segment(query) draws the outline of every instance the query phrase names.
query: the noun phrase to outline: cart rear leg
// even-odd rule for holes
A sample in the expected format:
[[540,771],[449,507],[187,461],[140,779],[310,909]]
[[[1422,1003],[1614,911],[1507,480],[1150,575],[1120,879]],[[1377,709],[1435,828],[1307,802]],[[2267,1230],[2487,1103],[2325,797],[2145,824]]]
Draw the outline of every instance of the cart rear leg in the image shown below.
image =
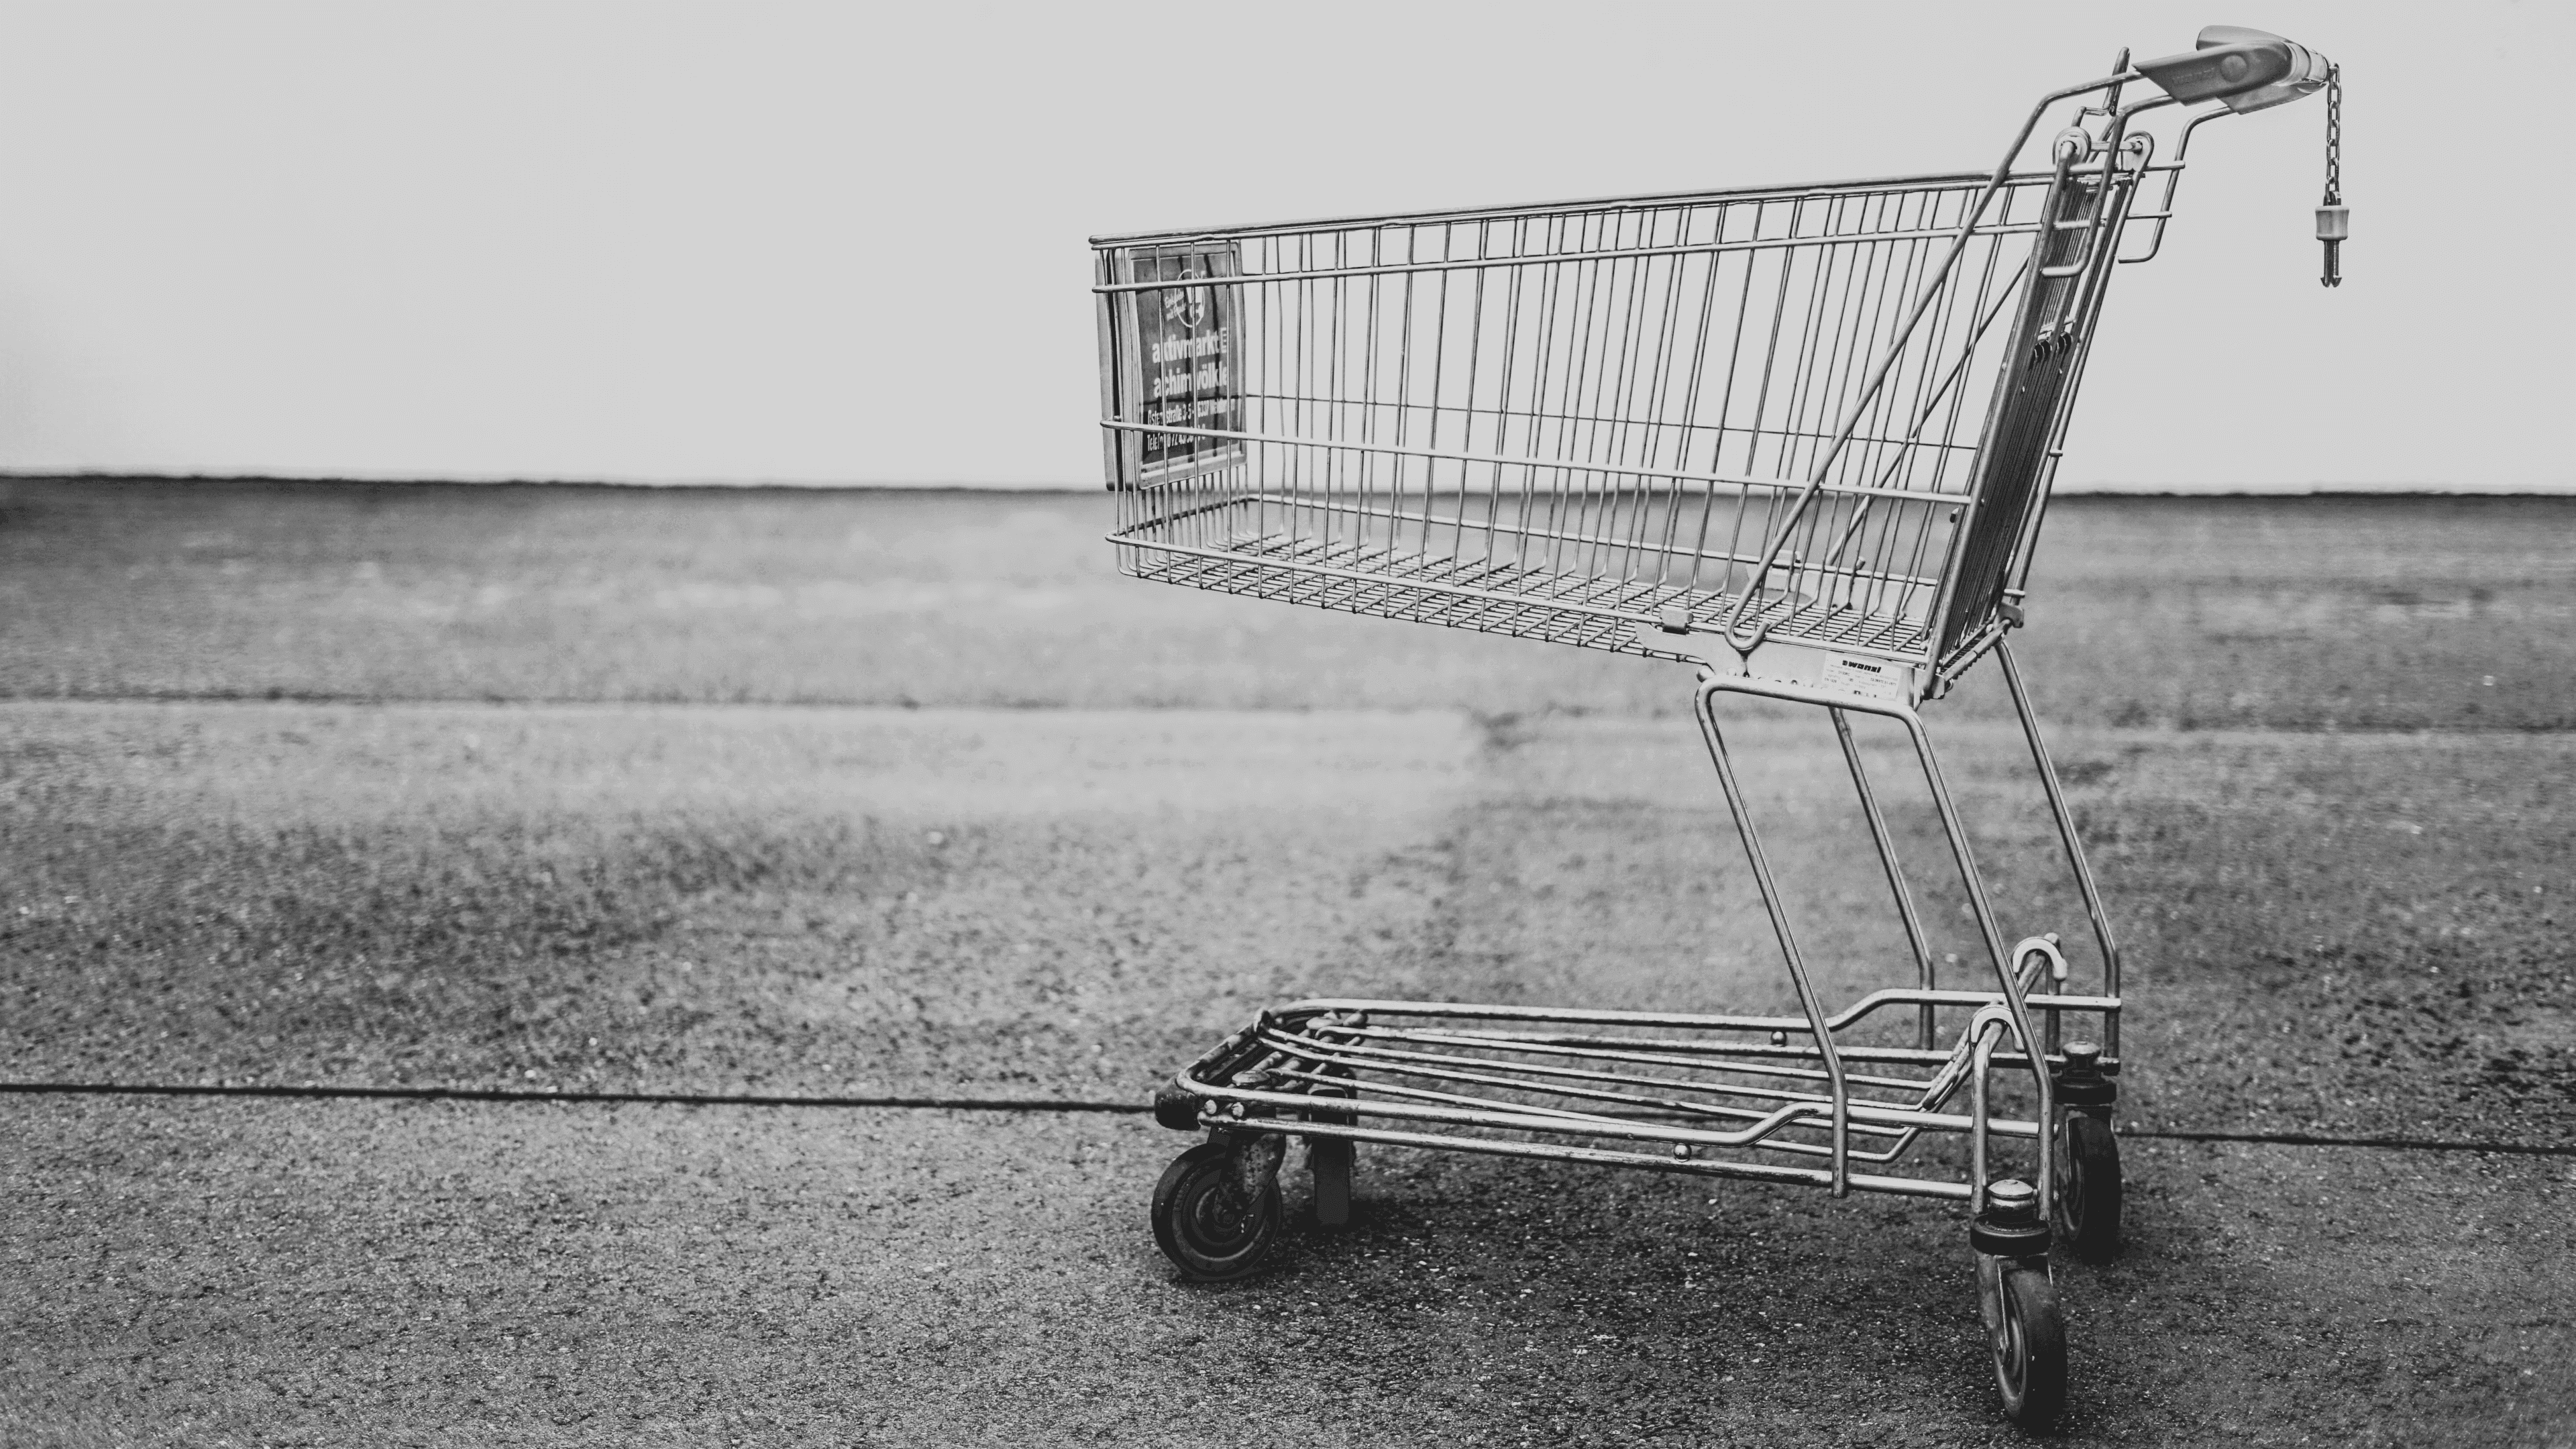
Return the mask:
[[1825,1011],[1808,975],[1779,891],[1716,719],[1715,696],[1729,685],[1712,671],[1702,670],[1695,696],[1695,713],[1710,760],[1718,777],[1752,874],[1766,908],[1827,1081],[1831,1113],[1830,1126],[1831,1191],[1838,1199],[1849,1192],[1849,1093],[1841,1058]]
[[[2102,960],[2102,995],[2117,998],[2121,991],[2121,965],[2117,943],[2052,758],[2046,746],[2018,666],[2007,643],[1999,640],[1994,651],[2013,701],[2072,874],[2081,894]],[[2119,1015],[2114,1011],[2105,1016],[2103,1044],[2113,1062],[2119,1059]]]
[[[1917,965],[1918,984],[1927,992],[1939,985],[1929,942],[1897,856],[1886,822],[1868,778],[1845,710],[1833,707],[1828,710]],[[1919,1008],[1916,1046],[1923,1049],[1933,1048],[1936,1038],[1936,1008],[1928,1003]]]

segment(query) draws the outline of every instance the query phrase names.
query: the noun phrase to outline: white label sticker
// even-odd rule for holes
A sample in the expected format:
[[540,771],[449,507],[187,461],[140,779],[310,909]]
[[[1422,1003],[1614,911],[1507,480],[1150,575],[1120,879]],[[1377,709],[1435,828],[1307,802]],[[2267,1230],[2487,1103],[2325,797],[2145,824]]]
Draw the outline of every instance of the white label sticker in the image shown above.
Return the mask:
[[1905,693],[1903,671],[1892,663],[1836,656],[1825,665],[1819,682],[1821,687],[1879,701],[1901,701]]

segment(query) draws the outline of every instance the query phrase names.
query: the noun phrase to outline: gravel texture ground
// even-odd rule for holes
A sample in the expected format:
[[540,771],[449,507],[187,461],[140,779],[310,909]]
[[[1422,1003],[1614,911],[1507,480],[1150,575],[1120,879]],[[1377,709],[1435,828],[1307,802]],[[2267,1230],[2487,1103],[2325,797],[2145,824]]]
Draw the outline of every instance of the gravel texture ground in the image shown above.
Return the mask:
[[[1687,690],[1679,671],[1099,581],[1098,501],[19,485],[0,506],[11,619],[0,644],[0,1074],[15,1079],[1123,1099],[1265,1003],[1324,990],[1621,1005],[1784,1005],[1784,984],[1692,729],[1651,706]],[[1180,1139],[1133,1115],[0,1096],[0,1442],[17,1443],[2003,1443],[1977,1342],[1962,1225],[1944,1208],[1383,1151],[1368,1155],[1353,1230],[1297,1234],[1264,1277],[1224,1290],[1174,1285],[1143,1228],[1144,1194]],[[2063,709],[2058,748],[2129,946],[2131,1249],[2108,1268],[2069,1267],[2077,1442],[2576,1443],[2576,1160],[2178,1141],[2143,1134],[2199,1130],[2576,1143],[2576,982],[2564,946],[2572,825],[2562,550],[2531,537],[2555,505],[2089,505],[2051,523],[2051,548],[2132,581],[2128,621],[2200,619],[2128,675],[2073,637],[2123,627],[2120,608],[2068,600],[2024,656]],[[1898,948],[1829,740],[1815,721],[1748,709],[1736,739],[1831,994],[1883,980]],[[2012,930],[2082,931],[2010,732],[1975,687],[1935,718]],[[1887,739],[1871,744],[1921,888],[1948,879],[1928,813]],[[2306,540],[2259,586],[2230,554],[2245,521]],[[2331,731],[2320,690],[2291,716],[2257,678],[2355,681]],[[2482,650],[2497,686],[2426,677],[2405,652]],[[959,603],[976,574],[1029,581],[1041,603]],[[2257,611],[2290,631],[2225,650],[2207,632]],[[2510,557],[2442,583],[2413,559]],[[1056,707],[995,708],[1005,674]],[[1636,682],[1630,694],[1587,695],[1595,665]]]

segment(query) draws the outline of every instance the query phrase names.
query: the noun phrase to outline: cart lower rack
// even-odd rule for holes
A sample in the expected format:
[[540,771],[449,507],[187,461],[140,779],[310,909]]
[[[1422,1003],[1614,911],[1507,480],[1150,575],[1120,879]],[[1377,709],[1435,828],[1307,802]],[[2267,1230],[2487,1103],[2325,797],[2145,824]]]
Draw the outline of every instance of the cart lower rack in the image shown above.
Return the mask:
[[[1155,1099],[1162,1125],[1206,1136],[1171,1165],[1152,1199],[1155,1239],[1186,1276],[1220,1281],[1255,1271],[1281,1230],[1279,1175],[1291,1137],[1306,1142],[1320,1226],[1347,1218],[1356,1145],[1370,1143],[1923,1197],[1966,1206],[1983,1319],[2005,1411],[2027,1427],[2052,1423],[2066,1399],[2066,1350],[2051,1251],[2097,1260],[2117,1251],[2122,1187],[2112,1116],[2120,1063],[2120,954],[2006,635],[2024,621],[2030,560],[2110,275],[2160,249],[2191,136],[2203,121],[2278,105],[2340,80],[2320,55],[2261,32],[2212,27],[2194,49],[2043,96],[1993,172],[1097,239],[1104,448],[1122,569],[1143,579],[1697,664],[1696,717],[1799,1000],[1796,1015],[1682,1014],[1353,999],[1305,1001],[1269,1010],[1170,1079]],[[1914,959],[1893,984],[1831,1010],[1815,989],[1727,749],[1719,706],[1735,693],[1818,706],[1829,715]],[[1919,710],[1991,655],[2010,692],[2090,927],[2089,962],[2046,933],[2008,946]],[[1945,982],[1853,734],[1851,715],[1889,718],[1907,731],[1992,971]],[[2201,102],[2161,160],[2147,113]],[[2034,169],[2022,157],[2052,112],[2065,118]],[[1964,1137],[1964,1168],[1924,1141]]]

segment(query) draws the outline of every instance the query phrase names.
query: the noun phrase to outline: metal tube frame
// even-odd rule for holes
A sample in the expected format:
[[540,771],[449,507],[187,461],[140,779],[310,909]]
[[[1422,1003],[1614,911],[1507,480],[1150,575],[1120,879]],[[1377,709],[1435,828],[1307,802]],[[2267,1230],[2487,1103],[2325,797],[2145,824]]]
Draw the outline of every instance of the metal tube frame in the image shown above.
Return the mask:
[[[2000,646],[2008,686],[2105,962],[2101,994],[2068,994],[2065,962],[2052,937],[2030,937],[2007,950],[1960,813],[1914,706],[1704,670],[1693,700],[1696,718],[1800,1003],[1798,1016],[1567,1010],[1446,1003],[1326,999],[1288,1005],[1218,1045],[1171,1084],[1217,1132],[1349,1140],[1820,1186],[1841,1197],[1856,1189],[1984,1203],[1996,1135],[2034,1142],[2041,1211],[2054,1209],[2054,1064],[2060,1018],[2068,1011],[2099,1016],[2112,1043],[2120,1010],[2116,943],[2016,664]],[[1827,709],[1916,961],[1918,986],[1876,990],[1836,1014],[1817,995],[1717,719],[1716,699],[1737,692]],[[1995,972],[1993,990],[1942,989],[1918,910],[1848,719],[1852,712],[1882,715],[1905,726]],[[1966,1183],[1853,1169],[1892,1165],[1925,1131],[1967,1134],[1971,1161]],[[1915,1013],[1915,1047],[1849,1045],[1836,1038],[1886,1008]],[[2031,1118],[1997,1117],[1989,1077],[1997,1069],[2029,1072],[2037,1104]],[[1756,1150],[1827,1159],[1821,1166],[1794,1166],[1704,1154]],[[1948,1048],[1935,1047],[1938,1011],[1971,1009],[1971,1020]],[[1635,1035],[1565,1034],[1577,1027],[1623,1028]],[[1971,1097],[1965,1114],[1946,1109],[1962,1087]],[[1625,1146],[1572,1146],[1565,1138],[1607,1139]]]
[[[2008,646],[1999,640],[1994,650],[2010,694],[2073,877],[2079,889],[2100,954],[2104,996],[2116,998],[2120,995],[2121,965],[2118,945],[2059,777],[2045,743],[2020,670]],[[2104,1061],[2116,1067],[2119,1056],[2119,1014],[2115,1011],[2105,1016],[2103,1049]]]
[[[1993,907],[1961,818],[1919,714],[1907,703],[1867,700],[1742,676],[1727,676],[1705,672],[1695,698],[1696,712],[1793,980],[1823,1050],[1836,1108],[1837,1196],[1843,1191],[1839,1168],[1845,1151],[1842,1122],[1848,1100],[1840,1063],[1758,841],[1756,831],[1725,753],[1713,703],[1719,693],[1738,692],[1825,707],[1833,716],[1873,828],[1873,835],[1910,929],[1915,926],[1901,872],[1870,794],[1843,716],[1853,710],[1892,718],[1905,725],[1948,842],[1965,892],[1986,945],[2012,1032],[2029,1057],[2039,1123],[2053,1122],[2053,1082],[2039,1051],[2018,966],[2020,951],[2007,954]],[[1976,1094],[1972,1116],[1979,1149],[1972,1171],[1972,1190],[1980,1207],[1986,1181],[1982,1144],[1988,1117],[1985,1085],[1990,1051],[1981,1047],[1972,1076]],[[2053,1145],[2047,1132],[2038,1132],[2037,1176],[2042,1214],[2053,1210]]]
[[[1913,952],[1917,963],[1919,984],[1928,991],[1937,987],[1937,971],[1923,926],[1894,851],[1894,847],[1844,710],[1837,706],[1828,710],[1841,748]],[[1935,1037],[1937,1008],[1927,1002],[1920,1007],[1918,1046],[1929,1050]]]

